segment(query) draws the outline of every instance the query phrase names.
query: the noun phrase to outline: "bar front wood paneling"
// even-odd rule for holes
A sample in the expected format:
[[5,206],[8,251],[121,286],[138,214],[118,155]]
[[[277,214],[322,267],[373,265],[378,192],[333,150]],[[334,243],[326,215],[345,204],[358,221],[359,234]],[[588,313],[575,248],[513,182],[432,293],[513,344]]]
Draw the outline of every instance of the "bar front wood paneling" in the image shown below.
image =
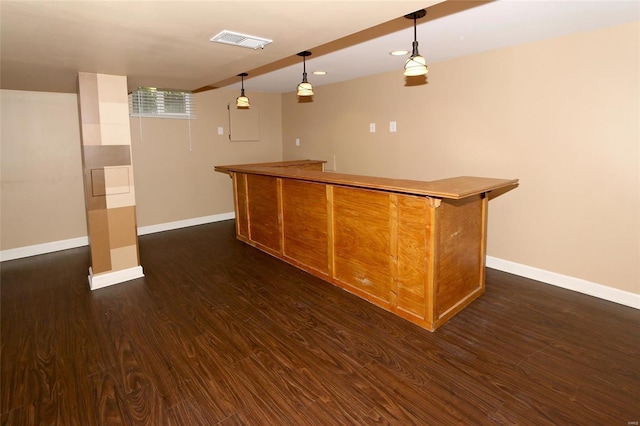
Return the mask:
[[329,263],[328,250],[329,246],[327,220],[327,205],[326,188],[324,184],[285,179],[282,182],[282,208],[283,256],[296,261],[325,275],[329,275]]
[[488,191],[517,186],[518,179],[462,177],[426,182],[360,176],[323,172],[323,161],[304,160],[300,161],[226,166],[216,166],[216,171],[227,173],[233,178],[237,238],[396,314],[432,332],[483,293],[485,288],[484,278],[487,225]]
[[247,174],[245,178],[247,183],[246,203],[248,208],[248,219],[249,239],[262,246],[262,248],[273,251],[277,253],[281,252],[281,228],[278,199],[279,195],[278,180],[268,176]]

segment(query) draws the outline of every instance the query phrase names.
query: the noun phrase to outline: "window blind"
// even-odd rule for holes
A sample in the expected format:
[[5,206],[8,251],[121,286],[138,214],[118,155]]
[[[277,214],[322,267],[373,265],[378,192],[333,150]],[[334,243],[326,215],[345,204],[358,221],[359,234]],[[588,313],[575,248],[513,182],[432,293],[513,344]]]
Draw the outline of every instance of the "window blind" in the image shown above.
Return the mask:
[[149,87],[141,87],[129,94],[129,105],[130,115],[144,117],[161,118],[195,119],[195,114],[192,94],[190,92],[160,89]]

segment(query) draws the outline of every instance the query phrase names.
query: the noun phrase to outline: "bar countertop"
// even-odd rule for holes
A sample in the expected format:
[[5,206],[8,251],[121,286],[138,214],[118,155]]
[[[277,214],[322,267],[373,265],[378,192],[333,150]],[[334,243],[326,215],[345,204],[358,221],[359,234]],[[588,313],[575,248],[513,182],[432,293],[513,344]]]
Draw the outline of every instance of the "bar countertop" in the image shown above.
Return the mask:
[[287,162],[215,166],[215,171],[226,173],[242,173],[262,175],[347,186],[373,189],[392,192],[450,199],[459,199],[511,186],[518,186],[518,179],[506,179],[468,176],[462,176],[430,181],[423,181],[366,176],[312,170],[296,167],[296,165],[307,164],[314,162],[324,163],[324,161],[304,160]]

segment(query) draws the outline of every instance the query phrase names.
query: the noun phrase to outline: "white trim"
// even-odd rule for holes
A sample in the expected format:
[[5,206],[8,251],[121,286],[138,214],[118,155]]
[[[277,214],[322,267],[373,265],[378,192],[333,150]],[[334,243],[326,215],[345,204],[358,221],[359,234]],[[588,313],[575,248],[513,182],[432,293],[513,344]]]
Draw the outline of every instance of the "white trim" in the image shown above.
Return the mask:
[[220,214],[189,219],[165,223],[154,225],[150,225],[142,227],[138,227],[138,235],[143,235],[160,232],[193,226],[216,222],[233,219],[236,217],[234,212]]
[[[33,256],[43,254],[89,245],[88,236],[45,243],[0,251],[0,262]],[[148,226],[138,227],[137,231],[138,235],[143,235],[177,229],[192,226],[233,219],[236,217],[234,212],[219,214],[195,218]]]
[[5,250],[0,251],[0,261],[6,261],[43,254],[69,249],[88,245],[88,236],[69,239],[51,242]]
[[640,310],[640,294],[633,293],[617,289],[600,284],[565,275],[493,257],[487,255],[486,260],[486,266],[495,269],[563,288],[592,296],[634,308]]
[[139,278],[144,277],[142,266],[136,266],[136,267],[93,275],[91,267],[90,266],[88,280],[91,291],[101,288],[117,284]]

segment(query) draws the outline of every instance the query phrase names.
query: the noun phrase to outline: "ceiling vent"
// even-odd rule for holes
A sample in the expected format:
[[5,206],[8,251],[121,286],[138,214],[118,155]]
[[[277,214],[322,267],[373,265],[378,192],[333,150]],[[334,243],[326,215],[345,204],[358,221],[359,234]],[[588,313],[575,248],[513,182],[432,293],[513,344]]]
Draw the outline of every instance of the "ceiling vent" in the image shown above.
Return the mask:
[[254,49],[262,49],[269,44],[274,40],[238,33],[226,30],[223,31],[211,38],[210,41],[225,44],[237,46]]

